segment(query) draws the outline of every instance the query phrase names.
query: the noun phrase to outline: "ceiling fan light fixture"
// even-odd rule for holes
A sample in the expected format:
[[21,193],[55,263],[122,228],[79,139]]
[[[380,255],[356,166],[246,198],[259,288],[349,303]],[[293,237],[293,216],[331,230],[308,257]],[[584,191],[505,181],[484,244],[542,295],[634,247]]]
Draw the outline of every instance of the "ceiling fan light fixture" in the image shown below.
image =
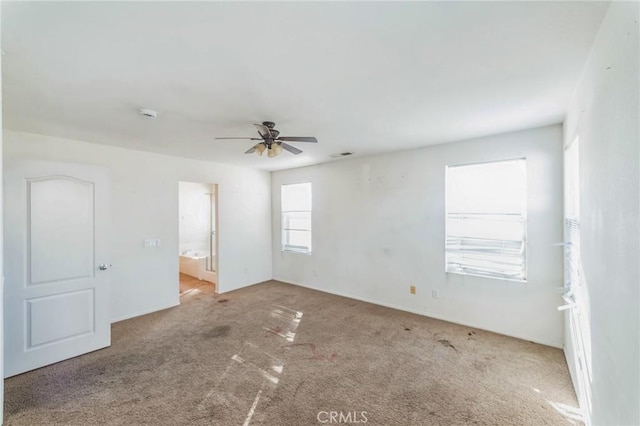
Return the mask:
[[280,136],[280,132],[275,129],[275,122],[265,121],[260,124],[254,124],[260,137],[218,137],[215,139],[245,139],[259,142],[247,150],[245,154],[257,153],[261,157],[267,150],[267,157],[272,158],[276,157],[285,150],[294,155],[301,154],[303,151],[287,143],[288,142],[303,142],[318,143],[318,138],[306,136],[302,137],[298,136]]

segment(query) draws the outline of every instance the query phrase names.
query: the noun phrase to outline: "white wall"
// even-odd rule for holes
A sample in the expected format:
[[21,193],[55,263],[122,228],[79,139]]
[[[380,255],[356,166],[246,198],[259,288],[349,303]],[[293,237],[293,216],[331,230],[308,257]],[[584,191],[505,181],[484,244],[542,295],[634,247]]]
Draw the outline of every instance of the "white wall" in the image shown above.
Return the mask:
[[212,205],[211,199],[211,195],[214,191],[215,186],[209,183],[187,182],[179,182],[179,254],[187,250],[206,251],[210,250],[210,234],[212,230],[211,221],[212,220],[211,209],[216,207]]
[[[273,278],[454,322],[559,347],[563,345],[563,317],[555,308],[562,303],[557,289],[563,282],[563,249],[551,245],[562,241],[562,126],[556,125],[546,127],[385,155],[351,159],[272,173]],[[445,165],[508,159],[527,157],[528,180],[528,283],[518,283],[444,273],[445,209]],[[280,209],[280,184],[307,181],[313,183],[313,254],[305,255],[281,252]],[[410,295],[409,285],[417,286],[417,295]],[[438,290],[439,299],[432,298],[432,290]]]
[[[565,143],[572,141],[577,134],[580,139],[581,252],[586,285],[590,302],[588,308],[591,317],[592,377],[592,411],[590,415],[593,425],[640,425],[640,289],[639,193],[640,189],[639,71],[639,2],[612,2],[598,34],[574,96],[565,123]],[[569,362],[575,379],[575,368],[571,355],[571,341],[568,335],[566,341]]]
[[[218,184],[219,218],[219,291],[224,292],[270,279],[272,275],[270,258],[271,232],[269,220],[270,202],[270,173],[215,163],[173,157],[26,133],[4,130],[4,161],[31,159],[102,165],[110,168],[112,195],[112,225],[111,314],[114,321],[150,312],[178,304],[178,181],[210,182]],[[143,248],[144,238],[161,238],[161,248]]]
[[[3,325],[4,287],[3,262],[4,257],[3,250],[3,238],[0,238],[0,426],[3,422],[4,390],[4,366],[3,362],[4,352],[4,330]],[[3,182],[3,167],[2,163],[3,151],[3,136],[0,131],[0,182]],[[4,216],[3,211],[3,195],[1,190],[0,192],[0,236],[3,236],[3,220]],[[2,129],[2,83],[0,85],[0,129]],[[0,83],[2,82],[2,56],[0,53]],[[1,22],[1,4],[0,2],[0,24]],[[0,35],[1,33],[1,23],[0,25]],[[2,45],[0,36],[0,46]]]

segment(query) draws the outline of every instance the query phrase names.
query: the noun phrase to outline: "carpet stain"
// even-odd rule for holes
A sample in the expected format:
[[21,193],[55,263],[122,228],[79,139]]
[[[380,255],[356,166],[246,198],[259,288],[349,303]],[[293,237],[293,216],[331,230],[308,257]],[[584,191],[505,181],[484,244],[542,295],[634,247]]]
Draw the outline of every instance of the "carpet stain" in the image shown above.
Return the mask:
[[231,328],[229,325],[221,325],[223,326],[218,326],[213,328],[213,329],[207,331],[202,334],[204,338],[212,338],[225,337],[229,335]]
[[294,392],[293,400],[294,399],[296,399],[298,392],[301,387],[305,382],[303,379],[297,386]]
[[339,356],[335,352],[330,355],[325,355],[318,352],[315,344],[311,343],[301,343],[295,344],[288,345],[289,348],[293,347],[302,346],[307,346],[311,350],[312,356],[308,358],[309,360],[328,361],[333,361]]
[[267,334],[265,334],[265,337],[276,336],[280,336],[283,331],[282,327],[278,326],[275,327],[271,329],[266,329]]
[[473,364],[474,368],[479,371],[482,372],[486,372],[488,364],[486,362],[480,361],[474,361]]
[[218,303],[224,303],[229,301],[229,299],[223,298],[225,299],[221,299],[216,302]]
[[437,341],[443,345],[443,346],[452,348],[453,349],[456,351],[457,351],[456,347],[449,341],[445,339],[441,339]]
[[485,372],[492,366],[493,362],[496,358],[497,357],[493,355],[489,355],[489,356],[482,357],[484,358],[478,360],[474,360],[473,365],[474,368],[479,371],[484,373]]

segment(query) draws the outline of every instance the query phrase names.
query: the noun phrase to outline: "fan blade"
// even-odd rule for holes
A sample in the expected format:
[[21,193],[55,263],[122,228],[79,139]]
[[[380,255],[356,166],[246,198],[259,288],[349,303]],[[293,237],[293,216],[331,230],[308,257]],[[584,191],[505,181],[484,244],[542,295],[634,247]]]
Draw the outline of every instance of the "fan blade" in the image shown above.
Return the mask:
[[219,140],[258,140],[262,140],[261,138],[245,137],[217,137],[214,139]]
[[271,134],[270,129],[262,124],[254,124],[254,125],[258,130],[258,131],[263,138],[268,137],[268,138],[272,138]]
[[249,149],[246,152],[245,150],[245,154],[250,154],[255,152],[256,150],[257,145],[255,145]]
[[297,155],[303,152],[303,151],[288,144],[284,143],[280,143],[280,144],[282,147],[284,149],[290,152],[295,155]]
[[280,137],[276,140],[288,141],[293,142],[311,142],[316,143],[319,141],[314,137],[288,137],[284,136],[286,137]]

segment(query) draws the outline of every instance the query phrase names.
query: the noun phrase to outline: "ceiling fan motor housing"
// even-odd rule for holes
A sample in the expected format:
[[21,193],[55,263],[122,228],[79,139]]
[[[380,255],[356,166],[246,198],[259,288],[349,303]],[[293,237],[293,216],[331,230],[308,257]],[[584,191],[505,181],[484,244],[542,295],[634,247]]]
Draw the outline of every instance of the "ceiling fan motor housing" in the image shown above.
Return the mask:
[[275,130],[275,123],[270,121],[265,121],[261,124],[269,129],[269,133],[261,136],[267,141],[277,139],[280,133],[278,130]]

